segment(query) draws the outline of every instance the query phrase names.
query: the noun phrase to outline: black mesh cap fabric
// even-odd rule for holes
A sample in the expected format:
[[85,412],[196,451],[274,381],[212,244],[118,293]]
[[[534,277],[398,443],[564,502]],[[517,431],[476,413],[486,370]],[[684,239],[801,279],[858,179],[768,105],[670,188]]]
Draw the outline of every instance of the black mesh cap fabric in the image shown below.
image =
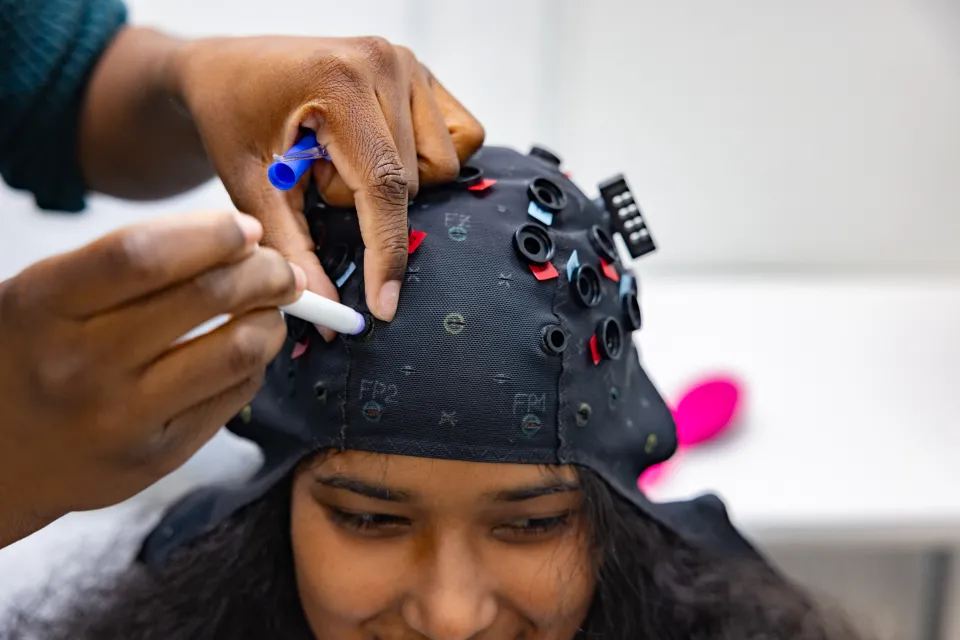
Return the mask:
[[[267,372],[265,385],[252,404],[227,425],[233,432],[260,445],[266,460],[259,474],[244,486],[205,488],[174,506],[144,544],[143,557],[152,564],[261,495],[311,452],[331,448],[478,462],[573,464],[589,467],[636,506],[696,545],[722,553],[752,553],[752,548],[730,525],[721,501],[711,496],[688,502],[654,505],[637,489],[637,479],[645,469],[672,456],[677,444],[672,414],[640,364],[630,333],[639,322],[636,291],[618,265],[606,214],[562,174],[554,158],[538,153],[524,155],[508,148],[486,147],[472,158],[456,183],[423,191],[408,208],[412,236],[423,239],[410,256],[396,319],[389,324],[371,320],[369,333],[325,343],[308,323],[288,316],[288,341]],[[341,302],[364,312],[363,249],[355,210],[332,209],[320,203],[308,208],[307,215],[321,261],[333,279],[341,279]]]

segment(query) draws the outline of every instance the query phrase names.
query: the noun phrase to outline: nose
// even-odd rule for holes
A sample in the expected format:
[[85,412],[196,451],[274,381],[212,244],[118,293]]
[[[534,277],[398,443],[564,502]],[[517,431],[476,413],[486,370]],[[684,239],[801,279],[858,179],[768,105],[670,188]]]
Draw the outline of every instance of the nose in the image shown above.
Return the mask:
[[492,625],[497,616],[498,610],[497,600],[491,589],[485,587],[475,560],[465,548],[456,549],[450,544],[436,551],[433,558],[422,558],[423,576],[418,585],[403,604],[402,615],[409,626],[430,640],[469,640]]
[[430,640],[469,640],[491,626],[496,616],[497,606],[494,598],[475,589],[462,588],[432,588],[428,594],[421,594],[409,600],[404,604],[403,615],[407,624]]

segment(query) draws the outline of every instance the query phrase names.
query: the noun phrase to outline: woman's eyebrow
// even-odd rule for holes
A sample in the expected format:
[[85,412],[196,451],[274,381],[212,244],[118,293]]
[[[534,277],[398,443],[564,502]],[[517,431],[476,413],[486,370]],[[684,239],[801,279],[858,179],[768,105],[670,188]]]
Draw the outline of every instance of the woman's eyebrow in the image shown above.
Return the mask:
[[381,485],[371,484],[361,479],[341,474],[315,478],[317,483],[332,488],[346,490],[368,498],[392,502],[410,502],[415,499],[415,495],[409,492],[385,487]]
[[495,501],[510,502],[519,502],[559,493],[565,493],[578,491],[580,487],[578,483],[557,478],[547,482],[497,491],[487,494],[486,497]]

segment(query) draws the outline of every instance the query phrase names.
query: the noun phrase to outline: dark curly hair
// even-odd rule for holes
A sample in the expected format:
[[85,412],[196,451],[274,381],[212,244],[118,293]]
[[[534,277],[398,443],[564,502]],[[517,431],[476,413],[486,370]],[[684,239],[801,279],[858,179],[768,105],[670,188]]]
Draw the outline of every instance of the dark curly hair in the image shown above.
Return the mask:
[[[291,481],[290,477],[195,544],[175,554],[162,572],[155,574],[136,564],[114,578],[80,590],[82,596],[55,617],[45,618],[23,612],[7,622],[4,640],[261,640],[265,639],[314,640],[298,600],[291,547],[290,516]],[[576,640],[600,639],[607,640],[853,640],[861,637],[842,619],[819,610],[813,600],[760,561],[731,561],[709,556],[689,546],[610,490],[593,472],[581,468],[579,476],[598,574],[597,591],[591,610]]]

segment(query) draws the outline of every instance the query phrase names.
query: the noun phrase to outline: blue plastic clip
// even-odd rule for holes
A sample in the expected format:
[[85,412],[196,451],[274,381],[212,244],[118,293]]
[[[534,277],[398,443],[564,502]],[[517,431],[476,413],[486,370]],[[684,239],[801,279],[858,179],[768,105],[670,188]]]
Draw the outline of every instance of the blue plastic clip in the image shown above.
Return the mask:
[[354,262],[351,262],[348,266],[344,273],[338,278],[335,284],[338,289],[342,287],[343,285],[356,270],[356,266]]
[[568,280],[573,280],[573,273],[576,268],[579,267],[579,263],[578,254],[577,250],[574,250],[571,255],[567,263],[567,270]]
[[542,209],[535,203],[531,201],[528,207],[528,214],[534,218],[548,226],[552,226],[554,215]]
[[621,277],[619,291],[619,296],[621,300],[632,291],[633,285],[633,276],[626,274]]
[[274,163],[268,168],[268,178],[273,186],[281,190],[289,190],[295,186],[303,174],[307,172],[316,160],[321,159],[329,160],[330,157],[323,146],[319,145],[314,134],[308,134],[303,137],[284,155],[274,155]]

